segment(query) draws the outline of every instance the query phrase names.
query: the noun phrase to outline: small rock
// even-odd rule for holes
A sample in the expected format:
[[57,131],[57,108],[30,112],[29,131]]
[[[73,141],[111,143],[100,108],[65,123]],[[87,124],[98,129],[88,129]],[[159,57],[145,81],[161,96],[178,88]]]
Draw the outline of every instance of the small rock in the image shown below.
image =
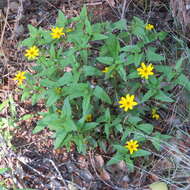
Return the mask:
[[158,182],[154,183],[150,185],[149,186],[151,190],[168,190],[167,184],[163,182]]
[[108,172],[104,169],[102,169],[102,172],[101,170],[100,175],[101,179],[106,180],[104,181],[109,181],[111,178]]
[[17,12],[19,7],[19,3],[18,3],[14,1],[12,2],[10,2],[9,7],[12,12],[16,13]]
[[95,158],[96,165],[98,168],[102,168],[104,165],[104,160],[101,155],[96,155]]
[[129,178],[128,176],[124,176],[121,181],[121,186],[124,188],[128,188],[130,179]]
[[91,173],[87,170],[80,170],[79,172],[79,176],[83,178],[84,180],[89,181],[95,180],[94,179],[94,178]]
[[24,33],[24,26],[21,24],[20,26],[19,24],[15,31],[15,35],[17,39],[18,38],[21,37]]

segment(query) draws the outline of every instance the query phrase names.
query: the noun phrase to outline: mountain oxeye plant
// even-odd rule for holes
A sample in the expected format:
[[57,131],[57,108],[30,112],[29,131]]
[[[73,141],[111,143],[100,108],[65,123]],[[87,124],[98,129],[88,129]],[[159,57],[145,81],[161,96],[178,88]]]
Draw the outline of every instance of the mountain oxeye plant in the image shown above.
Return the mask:
[[34,106],[38,101],[43,101],[47,111],[38,113],[41,117],[33,131],[34,133],[38,133],[46,127],[53,131],[54,145],[57,148],[65,146],[69,152],[71,145],[75,144],[78,152],[85,154],[90,149],[98,147],[113,157],[107,163],[112,164],[124,160],[128,165],[131,170],[133,170],[135,160],[139,157],[146,157],[151,154],[151,150],[161,151],[161,142],[171,137],[157,131],[152,123],[159,122],[162,118],[159,110],[166,110],[169,105],[175,101],[172,92],[176,85],[181,85],[190,90],[189,81],[186,76],[182,73],[182,66],[183,60],[179,60],[174,66],[168,66],[166,57],[162,51],[162,44],[168,33],[162,32],[157,32],[154,25],[149,24],[136,17],[129,23],[124,20],[120,20],[114,23],[108,22],[98,23],[92,24],[88,17],[86,7],[83,7],[79,17],[68,18],[60,11],[55,25],[47,30],[28,25],[30,36],[21,43],[26,48],[24,56],[30,61],[34,61],[31,74],[24,71],[19,71],[13,79],[17,81],[18,86],[22,89],[22,101],[30,98]]

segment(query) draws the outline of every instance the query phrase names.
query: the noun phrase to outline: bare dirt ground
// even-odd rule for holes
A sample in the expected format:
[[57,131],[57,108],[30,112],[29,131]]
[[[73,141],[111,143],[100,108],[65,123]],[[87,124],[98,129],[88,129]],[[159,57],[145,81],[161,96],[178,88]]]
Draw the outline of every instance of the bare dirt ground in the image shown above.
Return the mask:
[[[106,162],[112,155],[105,154],[103,151],[98,149],[94,152],[90,152],[85,156],[81,155],[76,152],[75,147],[68,153],[65,148],[54,150],[53,145],[52,133],[47,130],[34,135],[32,132],[38,118],[36,113],[44,109],[43,104],[38,104],[32,107],[30,101],[20,102],[19,90],[12,79],[17,70],[29,70],[30,66],[24,58],[22,48],[18,47],[19,42],[26,38],[28,34],[27,24],[32,24],[33,26],[47,28],[55,23],[56,16],[59,9],[63,11],[68,17],[78,15],[84,3],[84,0],[45,0],[41,1],[35,0],[13,0],[9,2],[9,7],[1,11],[0,20],[0,88],[0,103],[4,102],[10,95],[13,97],[16,113],[17,123],[17,127],[9,129],[12,135],[11,146],[1,137],[0,141],[3,145],[1,150],[4,154],[0,161],[0,168],[8,167],[12,170],[0,176],[0,180],[10,189],[14,187],[21,188],[44,189],[97,190],[106,190],[113,189],[122,190],[126,189],[131,190],[144,190],[148,189],[147,185],[158,180],[160,176],[168,175],[164,173],[166,168],[174,169],[173,163],[166,158],[158,160],[156,156],[151,157],[152,161],[148,170],[149,172],[138,170],[129,174],[125,163],[121,162],[110,167],[106,166]],[[123,1],[115,0],[99,0],[95,1],[85,1],[89,11],[94,15],[94,22],[107,20],[111,21],[115,21],[123,17],[130,19],[135,15],[141,15],[143,20],[150,18],[150,21],[155,24],[158,29],[167,30],[172,23],[172,18],[167,9],[167,5],[160,1],[154,1],[148,14],[143,14],[146,7],[134,1],[124,6]],[[35,117],[22,121],[17,120],[26,114],[33,114]],[[6,118],[10,116],[10,112],[7,108],[0,113],[0,116]],[[142,168],[143,163],[140,159],[138,164],[136,162],[137,167]],[[175,184],[171,189],[178,189]],[[179,144],[183,145],[184,142],[180,141]],[[4,127],[3,131],[8,129]]]

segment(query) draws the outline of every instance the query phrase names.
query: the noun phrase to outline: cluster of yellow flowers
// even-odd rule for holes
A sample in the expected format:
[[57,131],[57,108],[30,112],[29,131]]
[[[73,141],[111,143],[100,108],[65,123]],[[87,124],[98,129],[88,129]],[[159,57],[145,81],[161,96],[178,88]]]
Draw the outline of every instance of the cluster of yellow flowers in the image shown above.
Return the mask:
[[145,27],[146,30],[150,31],[154,29],[154,25],[151,24],[147,24]]
[[[56,28],[51,28],[52,33],[49,34],[52,36],[52,39],[58,39],[62,37],[60,36],[65,36],[65,32],[66,33],[74,31],[70,28],[67,28],[64,32],[64,28],[54,27]],[[31,47],[26,50],[25,55],[28,59],[28,60],[32,60],[38,57],[39,55],[39,48],[34,45],[34,46]],[[18,83],[16,84],[20,85],[22,84],[24,79],[26,79],[25,74],[27,72],[24,72],[18,71],[14,78],[12,79],[18,81]]]
[[51,34],[53,39],[58,39],[62,37],[60,36],[65,36],[65,34],[73,31],[73,29],[69,28],[65,29],[62,27],[58,28],[60,27],[56,27],[51,29],[52,33],[49,34]]
[[[135,106],[138,104],[135,100],[135,96],[133,95],[128,94],[124,97],[121,97],[121,99],[119,102],[120,106],[119,107],[124,109],[124,111],[132,110],[134,106]],[[143,78],[147,79],[150,77],[148,76],[154,75],[153,69],[154,69],[153,65],[152,64],[146,65],[145,64],[143,61],[141,64],[141,67],[137,68],[137,71],[139,75]],[[63,27],[53,27],[55,28],[51,28],[51,32],[50,34],[52,37],[52,39],[60,39],[63,35],[64,37],[67,32],[72,32],[73,30],[69,28],[65,30],[64,29]],[[33,46],[26,50],[25,56],[30,60],[34,59],[39,56],[39,51],[38,47],[34,46]],[[131,141],[127,141],[125,147],[129,150],[130,154],[132,154],[136,151],[138,151],[138,149],[139,145],[137,140],[129,140]],[[26,79],[25,74],[25,72],[23,72],[19,71],[16,75],[14,79],[14,80],[18,81],[18,85],[22,84],[24,79]],[[158,119],[161,117],[157,113],[155,109],[153,109],[152,112],[152,118]],[[91,122],[93,119],[92,114],[88,114],[86,117],[85,121],[87,122]],[[147,24],[145,27],[146,30],[150,31],[154,29],[154,26],[150,24]],[[109,72],[109,67],[105,67],[105,68],[101,71],[105,73]],[[59,94],[60,94],[61,90],[60,88],[56,88],[56,93]],[[57,112],[60,112],[60,110],[57,110]]]
[[[53,27],[55,28],[51,28],[52,33],[51,31],[50,35],[52,36],[52,39],[60,39],[63,35],[64,37],[66,33],[74,31],[70,28],[68,28],[64,30],[64,28],[62,27]],[[34,46],[30,47],[30,48],[26,50],[25,56],[30,60],[34,59],[39,56],[39,49],[35,46]]]
[[[134,106],[136,106],[138,103],[134,100],[136,96],[128,94],[124,97],[121,97],[121,100],[119,102],[120,106],[119,107],[124,109],[124,111],[132,110]],[[154,75],[153,69],[154,69],[153,65],[152,64],[146,65],[145,64],[143,61],[141,64],[141,67],[137,68],[137,71],[139,75],[143,78],[147,79],[150,77],[148,76]],[[129,140],[131,141],[127,141],[125,146],[129,151],[130,155],[139,150],[138,149],[139,145],[137,140]],[[159,113],[158,115],[155,109],[153,109],[152,112],[152,118],[156,119],[157,121],[160,118]],[[146,30],[150,31],[154,29],[154,26],[150,24],[147,24],[145,27]],[[105,70],[102,72],[106,72],[106,67]]]
[[109,67],[105,67],[105,68],[101,71],[105,73],[109,72]]
[[152,118],[157,120],[160,119],[160,115],[158,114],[156,109],[152,109]]
[[89,115],[86,115],[85,121],[88,122],[92,122],[93,118],[92,114],[87,114]]

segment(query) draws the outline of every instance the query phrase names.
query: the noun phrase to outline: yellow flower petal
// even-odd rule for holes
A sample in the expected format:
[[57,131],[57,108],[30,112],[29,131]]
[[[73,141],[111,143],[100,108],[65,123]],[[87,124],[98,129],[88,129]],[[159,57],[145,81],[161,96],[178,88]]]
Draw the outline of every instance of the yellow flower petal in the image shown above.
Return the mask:
[[129,150],[130,154],[134,154],[132,153],[139,150],[137,149],[139,146],[138,141],[134,140],[129,140],[131,141],[127,141],[125,147]]
[[138,103],[134,101],[135,96],[133,95],[127,94],[126,97],[121,97],[121,100],[117,103],[122,104],[118,106],[121,108],[124,108],[124,111],[128,111],[129,109],[132,110],[134,106],[136,106]]
[[25,55],[29,60],[34,59],[38,56],[39,56],[39,49],[35,46],[30,47],[32,48],[27,49]]
[[143,78],[148,79],[149,76],[154,75],[154,72],[152,71],[154,68],[152,64],[146,65],[145,65],[142,61],[141,66],[140,68],[137,68],[138,74]]
[[52,33],[49,34],[51,34],[53,39],[58,39],[62,36],[66,34],[63,32],[64,28],[63,27],[59,28],[60,27],[56,27],[51,29]]
[[22,84],[24,79],[26,79],[26,77],[24,76],[26,72],[24,72],[18,71],[14,78],[12,79],[15,80],[19,83],[16,84],[21,85]]

